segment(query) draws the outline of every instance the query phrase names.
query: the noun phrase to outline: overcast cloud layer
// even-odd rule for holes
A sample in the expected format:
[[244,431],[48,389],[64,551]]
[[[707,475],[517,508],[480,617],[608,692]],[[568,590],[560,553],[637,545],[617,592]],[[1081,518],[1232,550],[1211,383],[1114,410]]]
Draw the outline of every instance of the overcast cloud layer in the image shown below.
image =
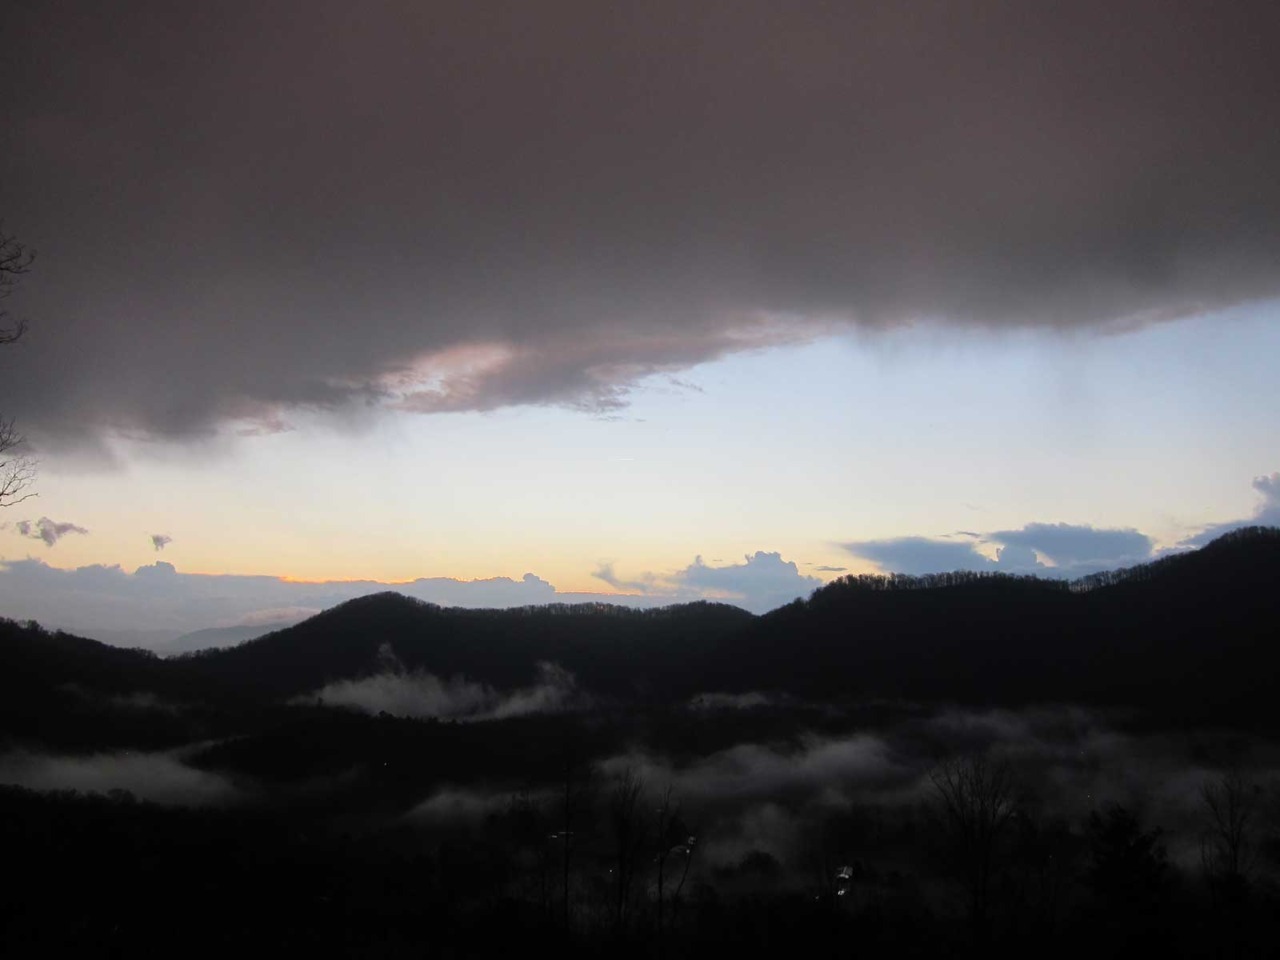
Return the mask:
[[292,409],[391,405],[428,412],[549,403],[612,411],[638,379],[738,351],[816,336],[833,324],[885,325],[924,318],[957,324],[1064,327],[1144,323],[1280,293],[1280,130],[1274,108],[1280,73],[1274,5],[1268,2],[893,3],[739,2],[350,3],[178,5],[142,0],[118,4],[28,2],[7,13],[0,83],[7,96],[0,155],[4,226],[41,254],[9,306],[32,330],[5,358],[6,406],[39,445],[91,444],[109,430],[184,438],[233,419],[252,431],[287,429]]

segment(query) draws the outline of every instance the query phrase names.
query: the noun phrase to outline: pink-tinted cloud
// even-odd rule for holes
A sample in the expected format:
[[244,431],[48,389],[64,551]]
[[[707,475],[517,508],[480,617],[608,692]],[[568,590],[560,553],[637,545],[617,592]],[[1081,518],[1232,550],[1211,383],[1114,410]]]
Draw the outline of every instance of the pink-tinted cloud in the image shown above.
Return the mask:
[[[37,444],[90,443],[110,431],[189,438],[228,423],[259,433],[287,428],[292,410],[370,410],[389,404],[430,413],[549,403],[614,411],[637,381],[733,352],[809,336],[814,321],[879,326],[920,319],[987,327],[1130,326],[1280,293],[1280,127],[1275,122],[1279,28],[1271,2],[1088,0],[1066,4],[843,4],[749,0],[734,4],[542,2],[308,3],[305,17],[287,5],[223,4],[181,7],[150,0],[104,6],[76,0],[68,4],[28,4],[5,21],[10,55],[0,60],[7,132],[23,149],[0,151],[7,228],[41,253],[10,305],[32,324],[21,362],[5,368],[5,406]],[[388,381],[471,344],[495,345],[503,359],[416,385]],[[773,317],[769,337],[741,336],[753,317]]]

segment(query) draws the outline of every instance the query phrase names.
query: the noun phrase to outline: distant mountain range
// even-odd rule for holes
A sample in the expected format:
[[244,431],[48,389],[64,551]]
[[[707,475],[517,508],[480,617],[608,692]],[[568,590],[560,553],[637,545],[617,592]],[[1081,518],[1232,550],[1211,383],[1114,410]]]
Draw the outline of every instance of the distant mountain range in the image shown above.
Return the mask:
[[297,619],[257,624],[208,628],[189,632],[171,640],[155,644],[154,648],[161,654],[170,656],[235,646],[245,642],[289,627],[297,623]]
[[[696,603],[642,612],[600,604],[493,610],[442,608],[390,592],[354,599],[302,622],[234,646],[165,659],[11,621],[0,622],[0,738],[47,737],[52,723],[67,742],[95,735],[76,726],[121,722],[119,707],[149,697],[148,739],[159,743],[217,729],[235,711],[273,710],[341,681],[389,675],[461,678],[500,692],[536,685],[542,663],[568,670],[585,696],[620,705],[677,703],[701,693],[757,691],[811,700],[889,699],[1010,705],[1047,701],[1133,706],[1191,718],[1274,725],[1274,691],[1280,669],[1280,529],[1251,528],[1226,535],[1200,550],[1072,583],[969,572],[927,577],[845,577],[763,617],[720,604]],[[200,705],[170,713],[157,721],[155,704]]]

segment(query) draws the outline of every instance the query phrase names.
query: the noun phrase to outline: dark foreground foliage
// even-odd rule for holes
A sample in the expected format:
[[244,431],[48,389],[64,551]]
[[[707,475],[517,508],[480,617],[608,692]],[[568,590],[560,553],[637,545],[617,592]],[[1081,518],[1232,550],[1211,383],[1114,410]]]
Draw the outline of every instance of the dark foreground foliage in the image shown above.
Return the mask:
[[[995,859],[990,912],[981,925],[951,898],[950,835],[927,830],[896,836],[898,869],[854,859],[847,878],[783,883],[778,865],[760,852],[676,890],[682,867],[672,861],[662,909],[655,899],[651,863],[625,911],[618,910],[607,827],[582,833],[565,874],[562,848],[545,838],[556,815],[515,803],[477,828],[448,836],[402,824],[360,829],[256,810],[171,810],[140,802],[128,795],[90,796],[0,788],[0,831],[9,890],[0,907],[0,945],[9,957],[263,954],[381,957],[492,956],[546,949],[555,955],[649,957],[820,955],[842,957],[1129,956],[1139,949],[1167,957],[1268,957],[1280,933],[1280,903],[1274,890],[1254,883],[1229,900],[1216,899],[1202,886],[1170,872],[1157,835],[1124,808],[1098,812],[1081,828],[1020,818],[1013,823]],[[827,825],[833,847],[858,836],[859,817],[852,813]]]

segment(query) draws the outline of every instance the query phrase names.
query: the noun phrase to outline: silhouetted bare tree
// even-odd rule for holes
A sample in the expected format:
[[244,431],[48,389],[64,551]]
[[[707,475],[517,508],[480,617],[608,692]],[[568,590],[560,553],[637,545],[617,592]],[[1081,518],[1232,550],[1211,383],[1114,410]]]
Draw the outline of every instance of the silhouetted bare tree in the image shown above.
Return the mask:
[[1253,834],[1262,799],[1262,790],[1237,769],[1230,769],[1216,779],[1207,781],[1202,785],[1201,796],[1209,825],[1202,839],[1202,860],[1209,883],[1215,894],[1229,901],[1242,899],[1247,891],[1254,853]]
[[990,761],[979,755],[948,761],[932,772],[931,778],[944,824],[954,865],[968,893],[970,918],[976,939],[985,939],[990,917],[990,893],[1000,845],[1015,811],[1015,778],[1008,763]]
[[576,837],[585,831],[593,803],[596,785],[594,767],[584,759],[580,745],[572,740],[566,740],[563,758],[563,790],[561,806],[562,829],[550,835],[549,840],[560,848],[562,873],[562,923],[565,931],[569,932],[571,923],[570,889],[571,867]]
[[[35,495],[27,490],[35,477],[35,462],[21,451],[25,440],[11,419],[0,418],[0,506],[9,506]],[[0,231],[0,300],[8,297],[20,276],[28,271],[35,255],[12,236]],[[26,321],[18,320],[10,324],[8,312],[0,308],[0,345],[13,343],[25,333]]]
[[644,780],[629,767],[615,782],[609,801],[609,822],[614,844],[614,881],[615,887],[614,924],[620,930],[623,925],[634,879],[648,841],[649,823],[644,810]]
[[673,796],[673,789],[669,785],[663,793],[655,815],[654,833],[657,873],[657,928],[661,938],[665,922],[665,900],[666,870],[671,857],[678,857],[681,862],[681,873],[673,900],[677,900],[684,885],[696,844],[696,838],[691,835],[689,828],[682,818],[679,803]]

